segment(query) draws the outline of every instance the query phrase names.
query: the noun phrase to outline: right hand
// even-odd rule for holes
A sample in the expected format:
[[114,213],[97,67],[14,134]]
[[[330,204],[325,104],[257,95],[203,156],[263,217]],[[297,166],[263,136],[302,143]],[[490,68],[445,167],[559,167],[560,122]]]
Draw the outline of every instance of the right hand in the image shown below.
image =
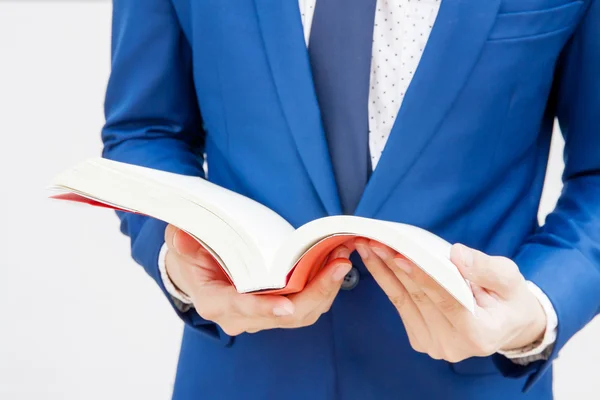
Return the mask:
[[328,311],[340,288],[345,275],[350,271],[352,265],[349,260],[351,250],[345,246],[340,246],[330,254],[329,261],[301,292],[286,296],[272,295],[240,294],[229,282],[224,273],[211,256],[196,240],[170,224],[165,231],[165,239],[168,249],[166,256],[166,270],[173,283],[192,299],[196,311],[202,317],[219,325],[227,335],[234,336],[245,332],[252,333],[275,328],[298,328],[314,324],[320,316]]

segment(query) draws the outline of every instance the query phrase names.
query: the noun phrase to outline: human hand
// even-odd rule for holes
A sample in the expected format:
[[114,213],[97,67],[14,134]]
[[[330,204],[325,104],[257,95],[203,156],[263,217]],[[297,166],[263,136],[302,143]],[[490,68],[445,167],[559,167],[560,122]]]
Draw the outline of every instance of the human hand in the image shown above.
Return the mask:
[[245,294],[238,293],[209,253],[193,237],[169,224],[165,232],[165,239],[168,249],[166,256],[166,270],[172,282],[192,299],[195,308],[199,315],[205,319],[217,323],[226,334],[233,336],[246,332],[253,333],[263,330],[277,328],[298,328],[314,324],[322,314],[328,311],[341,286],[342,281],[351,268],[349,259],[350,249],[341,245],[330,254],[329,261],[302,292],[288,296]]
[[419,352],[425,353],[436,359],[441,359],[451,362],[458,362],[473,356],[487,356],[502,350],[519,349],[534,342],[543,335],[546,323],[546,314],[535,296],[529,289],[516,264],[507,258],[490,256],[462,245],[453,245],[451,253],[451,260],[470,283],[476,301],[475,314],[471,313],[417,266],[388,247],[373,241],[358,239],[355,245],[365,265],[399,312],[412,347]]

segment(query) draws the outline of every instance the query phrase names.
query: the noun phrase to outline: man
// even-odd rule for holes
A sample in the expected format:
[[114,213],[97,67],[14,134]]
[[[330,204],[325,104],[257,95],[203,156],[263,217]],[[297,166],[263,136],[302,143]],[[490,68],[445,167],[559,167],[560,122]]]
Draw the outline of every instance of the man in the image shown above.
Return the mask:
[[[598,313],[600,302],[600,6],[599,0],[346,0],[114,0],[112,72],[106,102],[105,157],[204,178],[262,202],[296,226],[322,216],[345,213],[419,225],[455,243],[450,259],[470,282],[477,304],[475,316],[467,312],[410,262],[381,244],[360,238],[335,250],[330,262],[302,292],[288,297],[237,294],[210,259],[189,236],[162,222],[138,215],[121,215],[122,231],[131,237],[133,258],[154,278],[186,325],[173,398],[330,399],[461,399],[552,398],[552,362],[566,342]],[[555,116],[566,139],[564,189],[556,209],[539,228],[536,218]]]

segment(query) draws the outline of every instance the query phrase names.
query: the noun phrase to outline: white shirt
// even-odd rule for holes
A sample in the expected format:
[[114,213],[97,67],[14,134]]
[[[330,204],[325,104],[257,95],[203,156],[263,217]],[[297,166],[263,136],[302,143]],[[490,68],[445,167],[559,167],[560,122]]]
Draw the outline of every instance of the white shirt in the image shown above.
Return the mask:
[[[373,170],[378,162],[384,148],[409,85],[415,72],[437,16],[441,0],[379,0],[376,9],[374,25],[369,99],[369,145]],[[300,9],[306,42],[308,46],[316,0],[299,0]]]
[[[376,9],[373,40],[369,101],[369,145],[373,170],[375,169],[386,143],[408,87],[416,70],[429,37],[440,7],[440,0],[378,0]],[[528,282],[529,287],[540,302],[546,313],[547,319],[546,332],[541,342],[527,348],[501,353],[517,362],[523,364],[547,357],[556,339],[557,318],[555,310],[547,297],[535,284]],[[168,277],[164,262],[167,246],[163,246],[159,258],[159,265],[163,281],[167,290],[176,300],[180,309],[188,309],[192,303],[189,297],[177,290]],[[305,40],[308,46],[315,8],[316,0],[298,0],[304,32]]]

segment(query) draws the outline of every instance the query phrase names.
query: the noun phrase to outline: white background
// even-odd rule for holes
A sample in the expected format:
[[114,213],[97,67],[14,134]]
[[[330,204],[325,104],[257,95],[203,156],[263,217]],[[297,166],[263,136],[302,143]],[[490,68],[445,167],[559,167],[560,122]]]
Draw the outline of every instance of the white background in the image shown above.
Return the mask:
[[[109,2],[32,2],[20,0],[0,3],[0,399],[168,399],[171,393],[182,326],[155,285],[129,257],[128,241],[118,231],[118,219],[111,212],[67,205],[45,199],[43,188],[53,174],[83,159],[101,153],[100,130],[103,123],[102,103],[109,69],[111,7]],[[596,371],[600,366],[600,321],[596,320],[569,343],[556,363],[555,393],[557,399],[600,399],[600,380]],[[560,191],[562,141],[557,139],[554,146],[541,215],[552,209]]]

